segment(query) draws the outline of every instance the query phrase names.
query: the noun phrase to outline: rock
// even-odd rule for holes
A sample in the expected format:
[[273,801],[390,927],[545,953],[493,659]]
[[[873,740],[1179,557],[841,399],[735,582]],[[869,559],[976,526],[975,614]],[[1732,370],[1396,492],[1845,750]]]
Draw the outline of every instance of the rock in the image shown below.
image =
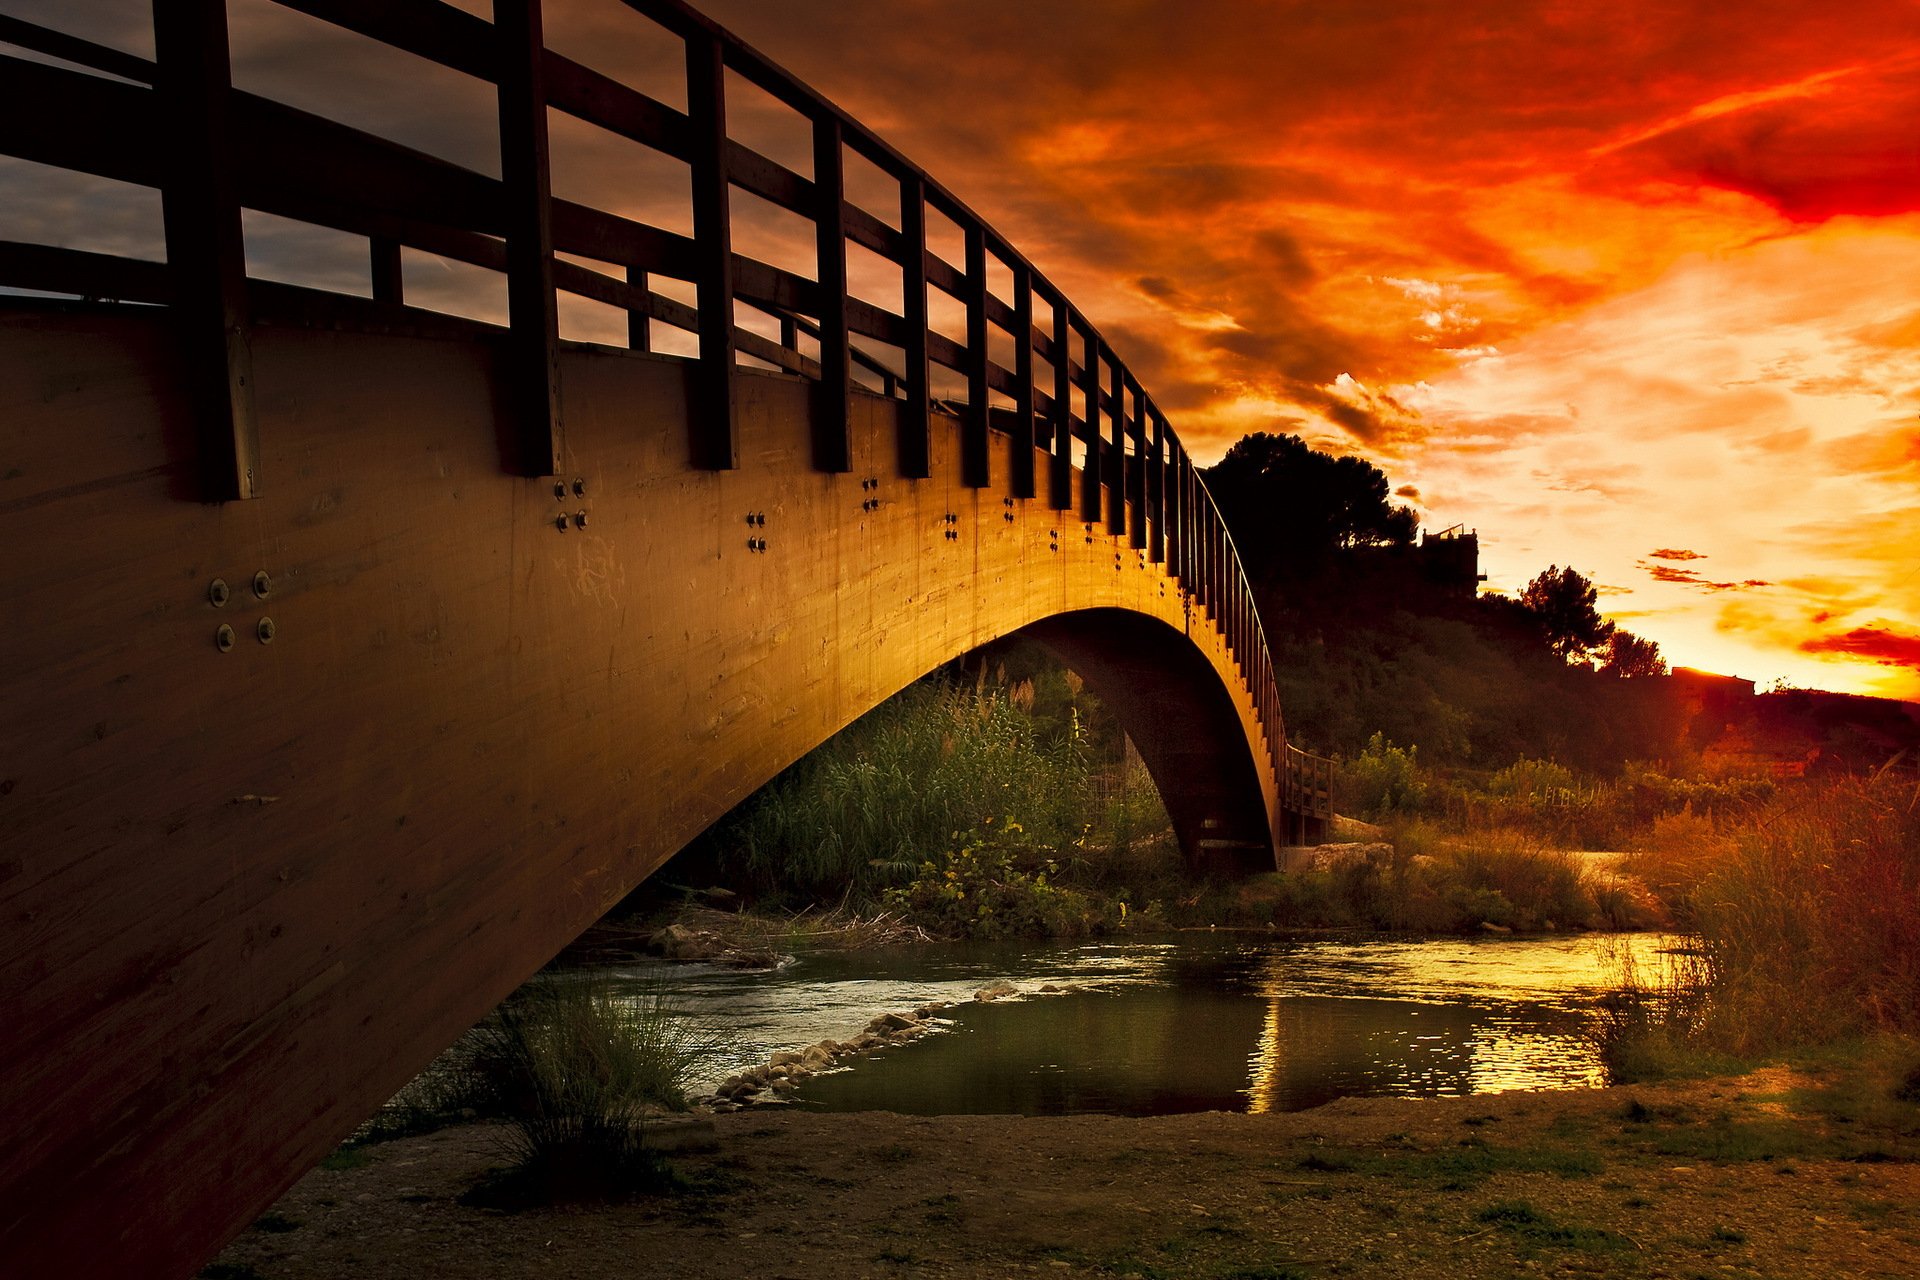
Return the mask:
[[731,968],[761,970],[778,969],[783,958],[770,950],[726,950],[717,957],[719,963]]
[[1512,928],[1491,922],[1483,921],[1480,926],[1483,932],[1504,935],[1513,933]]
[[914,1010],[914,1017],[922,1019],[932,1017],[946,1010],[949,1006],[944,1002],[931,1002],[921,1006]]
[[701,892],[701,896],[714,907],[725,910],[739,910],[741,905],[740,897],[736,892],[721,886],[711,886]]
[[816,1049],[825,1053],[830,1056],[837,1055],[844,1047],[841,1043],[830,1039],[823,1039],[810,1049],[809,1053]]
[[688,952],[698,947],[698,935],[680,924],[671,924],[651,935],[647,943],[648,950],[672,959],[686,958]]
[[795,1082],[783,1077],[774,1081],[772,1087],[774,1092],[779,1095],[784,1096],[791,1094],[796,1088]]
[[816,1069],[829,1065],[833,1060],[834,1054],[817,1045],[806,1049],[803,1059],[804,1064],[807,1068]]
[[973,998],[980,1002],[990,1002],[996,999],[1019,994],[1019,988],[1014,984],[1005,980],[998,980],[977,990]]
[[878,1034],[884,1034],[919,1025],[913,1016],[896,1013],[887,1013],[877,1017],[868,1024],[868,1031]]
[[1067,983],[1061,984],[1049,983],[1042,985],[1039,989],[1042,994],[1072,994],[1081,992],[1084,988],[1078,983]]
[[802,1053],[789,1051],[775,1052],[768,1060],[768,1065],[772,1067],[789,1066],[804,1061]]

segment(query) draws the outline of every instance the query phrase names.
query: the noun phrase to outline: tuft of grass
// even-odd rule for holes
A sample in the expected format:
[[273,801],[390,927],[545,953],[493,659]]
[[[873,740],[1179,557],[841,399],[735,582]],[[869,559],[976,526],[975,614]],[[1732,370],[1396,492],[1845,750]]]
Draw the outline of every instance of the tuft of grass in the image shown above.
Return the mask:
[[479,1200],[502,1207],[562,1201],[616,1199],[642,1192],[672,1191],[682,1185],[645,1141],[649,1118],[663,1111],[685,1110],[688,1080],[725,1046],[715,1032],[681,1015],[658,986],[637,997],[624,996],[606,980],[571,978],[529,985],[507,1001],[476,1032],[468,1064],[476,1097],[513,1123],[512,1150],[518,1165],[481,1191]]
[[1507,1200],[1488,1205],[1477,1214],[1477,1220],[1529,1244],[1587,1251],[1611,1251],[1631,1247],[1631,1242],[1624,1236],[1601,1229],[1561,1222],[1536,1208],[1527,1200]]

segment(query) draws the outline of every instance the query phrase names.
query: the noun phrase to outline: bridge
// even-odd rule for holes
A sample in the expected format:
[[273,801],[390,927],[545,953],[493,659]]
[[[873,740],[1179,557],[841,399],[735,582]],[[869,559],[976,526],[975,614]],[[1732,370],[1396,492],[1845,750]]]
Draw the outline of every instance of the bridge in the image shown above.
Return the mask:
[[[1162,790],[1181,845],[1196,865],[1271,866],[1276,843],[1312,836],[1329,815],[1324,769],[1287,746],[1268,648],[1226,529],[1168,419],[1096,328],[1015,249],[941,185],[805,85],[677,0],[627,0],[628,8],[684,47],[684,111],[547,48],[539,0],[497,0],[491,23],[438,0],[279,0],[315,20],[482,83],[498,107],[498,178],[234,86],[224,0],[156,3],[153,60],[11,17],[0,29],[0,152],[45,168],[159,192],[164,254],[145,259],[35,242],[0,242],[0,526],[7,621],[0,635],[0,1010],[7,1036],[0,1118],[0,1269],[11,1275],[187,1275],[451,1041],[695,835],[795,759],[918,677],[992,639],[1024,633],[1053,646],[1116,708]],[[693,227],[686,235],[552,193],[549,124],[563,114],[686,167]],[[329,289],[249,276],[244,210],[356,238],[363,284]],[[811,136],[811,165],[782,165],[733,136],[727,104],[742,83],[780,104]],[[420,254],[482,270],[504,286],[505,315],[478,319],[421,305]],[[736,252],[733,233],[750,201],[805,220],[815,253],[802,271]],[[567,300],[587,299],[623,317],[624,342],[561,340]],[[898,196],[877,209],[848,195],[849,165],[869,165]],[[849,262],[893,273],[898,307],[873,302]]]

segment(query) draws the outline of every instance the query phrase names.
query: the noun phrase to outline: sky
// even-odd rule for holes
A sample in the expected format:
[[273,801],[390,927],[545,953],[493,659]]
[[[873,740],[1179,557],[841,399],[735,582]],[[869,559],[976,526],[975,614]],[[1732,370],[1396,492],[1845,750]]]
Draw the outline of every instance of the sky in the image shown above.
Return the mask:
[[[1920,120],[1920,8],[1908,0],[1699,2],[1688,0],[1395,0],[702,0],[705,10],[921,164],[1011,241],[1098,325],[1203,462],[1249,431],[1284,431],[1378,463],[1430,527],[1477,529],[1489,588],[1515,592],[1547,565],[1572,565],[1600,585],[1602,610],[1680,664],[1795,685],[1920,698]],[[231,0],[236,82],[496,173],[486,86],[365,45],[261,0]],[[555,190],[685,231],[685,178],[608,135],[560,121],[555,130]],[[84,246],[137,252],[158,217],[146,193],[91,188],[0,163],[0,222],[57,227]],[[549,44],[679,106],[684,100],[672,42],[614,0],[548,0]],[[364,289],[364,249],[254,216],[248,254],[256,272]],[[89,0],[84,19],[52,0],[0,0],[2,10],[148,52],[144,0]],[[805,136],[796,119],[734,84],[734,135],[806,172]],[[409,296],[486,314],[500,291],[444,263],[409,261]],[[808,244],[805,225],[743,208],[737,248],[784,264]],[[882,212],[885,185],[855,172],[849,194]],[[855,283],[888,306],[887,288],[855,254]],[[575,311],[568,323],[585,337],[614,319]]]

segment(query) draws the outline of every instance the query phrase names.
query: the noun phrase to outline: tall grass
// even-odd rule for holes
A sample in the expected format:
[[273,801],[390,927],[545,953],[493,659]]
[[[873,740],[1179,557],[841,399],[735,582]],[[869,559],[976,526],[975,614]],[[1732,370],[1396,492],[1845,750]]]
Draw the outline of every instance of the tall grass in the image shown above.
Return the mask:
[[1700,833],[1713,839],[1716,857],[1657,861],[1681,895],[1685,924],[1697,938],[1698,965],[1664,995],[1666,1005],[1681,1010],[1643,1034],[1614,1037],[1631,1052],[1655,1032],[1702,1050],[1751,1056],[1874,1032],[1920,1033],[1920,793],[1911,781],[1852,779],[1780,797],[1746,821]]
[[569,979],[535,983],[515,994],[473,1033],[464,1068],[476,1110],[511,1120],[517,1168],[503,1189],[505,1199],[527,1201],[602,1199],[659,1187],[668,1180],[663,1167],[646,1142],[649,1121],[663,1111],[686,1110],[689,1081],[726,1048],[721,1035],[677,1011],[660,987],[647,988],[637,997],[622,993],[605,979]]
[[878,890],[911,877],[922,860],[988,820],[1017,820],[1035,843],[1068,850],[1092,822],[1092,774],[1086,740],[1076,721],[1063,732],[1048,732],[1001,690],[931,684],[916,686],[884,704],[787,771],[729,816],[709,837],[723,872],[762,894],[777,890],[802,898],[874,897]]

